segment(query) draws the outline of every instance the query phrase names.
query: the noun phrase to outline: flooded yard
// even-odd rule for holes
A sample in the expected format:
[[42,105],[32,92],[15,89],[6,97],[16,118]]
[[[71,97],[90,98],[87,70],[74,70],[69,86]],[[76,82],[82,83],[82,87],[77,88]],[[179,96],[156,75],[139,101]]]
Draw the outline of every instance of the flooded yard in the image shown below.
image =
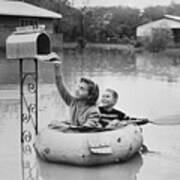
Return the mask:
[[[116,50],[92,50],[88,49],[83,52],[68,50],[64,51],[63,60],[63,70],[64,78],[69,90],[73,92],[80,77],[84,76],[92,79],[99,84],[101,93],[105,88],[113,88],[119,92],[120,98],[116,107],[132,117],[145,117],[154,120],[160,117],[166,117],[167,115],[180,114],[180,59],[169,58],[162,55],[144,53],[142,54],[123,53]],[[144,143],[151,152],[137,155],[129,161],[121,164],[87,168],[47,163],[42,161],[32,153],[29,158],[29,162],[33,164],[34,168],[30,168],[30,165],[24,166],[23,171],[32,175],[23,178],[27,180],[56,180],[60,179],[67,180],[75,179],[79,180],[88,179],[94,179],[103,180],[110,179],[114,180],[118,179],[129,180],[170,180],[178,180],[180,175],[180,125],[172,126],[161,126],[148,124],[143,126]],[[16,180],[23,179],[21,164],[20,127],[20,113],[19,88],[18,81],[19,75],[18,62],[12,62],[1,61],[0,64],[0,128],[0,179],[9,180]],[[52,65],[48,64],[39,64],[40,75],[39,86],[39,130],[43,129],[51,120],[62,120],[68,118],[68,109],[62,101],[57,91],[54,81],[54,70]],[[1,59],[5,58],[2,55]]]

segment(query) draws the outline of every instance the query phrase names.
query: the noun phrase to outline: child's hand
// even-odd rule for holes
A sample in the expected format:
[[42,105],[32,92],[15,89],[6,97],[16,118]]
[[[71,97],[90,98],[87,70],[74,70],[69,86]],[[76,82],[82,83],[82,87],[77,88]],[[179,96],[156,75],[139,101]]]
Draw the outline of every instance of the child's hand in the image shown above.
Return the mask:
[[49,62],[57,64],[61,64],[62,62],[61,57],[60,59],[60,55],[59,57],[55,52],[53,52],[49,54],[48,57]]
[[60,59],[60,55],[59,57],[56,53],[53,52],[47,55],[37,55],[36,58],[40,61],[42,61],[48,63],[61,64],[62,62],[61,57]]
[[128,122],[125,120],[121,121],[118,123],[125,126],[128,125]]
[[114,120],[110,122],[106,127],[107,128],[112,128],[116,127],[120,124],[122,123],[118,120]]

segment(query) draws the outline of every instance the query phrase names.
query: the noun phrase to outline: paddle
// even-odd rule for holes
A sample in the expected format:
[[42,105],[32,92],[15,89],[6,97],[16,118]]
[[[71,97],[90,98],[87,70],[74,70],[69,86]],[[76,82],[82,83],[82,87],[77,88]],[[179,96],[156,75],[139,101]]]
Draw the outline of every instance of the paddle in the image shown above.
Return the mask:
[[98,127],[94,127],[84,126],[80,126],[70,125],[69,128],[73,130],[77,130],[81,132],[89,132],[90,131],[95,132],[99,132],[112,130],[112,128],[108,128]]
[[149,124],[150,123],[157,125],[180,125],[180,114],[177,114],[173,115],[169,115],[159,118],[153,120],[149,120]]
[[177,114],[173,115],[169,115],[159,118],[153,120],[145,119],[129,120],[127,121],[128,125],[130,123],[135,123],[139,125],[141,125],[149,123],[156,125],[180,125],[180,114]]
[[[159,118],[152,120],[147,119],[143,118],[136,119],[136,118],[129,119],[125,119],[121,121],[120,122],[121,125],[125,124],[123,125],[134,123],[138,125],[143,125],[149,123],[156,125],[180,125],[180,114],[176,114],[174,115],[169,115]],[[117,118],[113,115],[111,115],[101,114],[100,117],[101,117],[101,121],[107,122],[108,123],[113,122],[111,121]],[[119,121],[117,120],[116,122],[118,123]]]
[[[100,132],[112,130],[120,128],[128,125],[129,124],[133,124],[142,125],[150,123],[156,125],[180,125],[180,114],[175,114],[177,115],[170,115],[159,118],[153,120],[143,119],[135,119],[119,121],[117,119],[117,122],[120,122],[116,125],[111,126],[113,127],[98,127],[80,126],[72,125],[68,123],[68,128],[74,130],[78,130],[80,132]],[[57,125],[50,125],[48,126],[54,129],[58,129],[60,127]],[[105,117],[104,114],[103,117]]]

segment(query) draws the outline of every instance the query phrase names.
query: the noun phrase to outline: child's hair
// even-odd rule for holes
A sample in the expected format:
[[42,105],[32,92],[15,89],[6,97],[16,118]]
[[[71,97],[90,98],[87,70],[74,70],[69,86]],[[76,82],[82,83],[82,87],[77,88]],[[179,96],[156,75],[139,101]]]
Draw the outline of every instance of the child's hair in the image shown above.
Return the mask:
[[86,78],[82,78],[81,77],[80,82],[83,82],[87,84],[88,86],[88,99],[87,104],[90,105],[95,105],[98,99],[99,95],[99,89],[98,85],[91,80]]
[[116,101],[116,103],[119,97],[118,93],[114,90],[109,88],[108,88],[105,90],[111,92],[113,96]]

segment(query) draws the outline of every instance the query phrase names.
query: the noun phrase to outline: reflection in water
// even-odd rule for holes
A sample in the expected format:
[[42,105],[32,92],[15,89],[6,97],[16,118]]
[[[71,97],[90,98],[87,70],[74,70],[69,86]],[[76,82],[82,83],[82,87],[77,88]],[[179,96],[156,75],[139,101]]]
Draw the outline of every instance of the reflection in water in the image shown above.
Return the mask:
[[133,73],[136,71],[135,66],[136,66],[136,62],[135,55],[124,54],[121,52],[114,50],[115,51],[96,50],[92,50],[88,49],[90,50],[85,50],[83,54],[81,54],[76,51],[65,51],[64,54],[64,59],[65,69],[68,71],[63,71],[66,73],[65,77],[70,75],[67,73],[81,73],[81,75],[85,73],[87,73],[90,75],[96,74],[96,73],[100,72],[104,74],[105,73],[113,73],[122,72],[127,74],[128,73]]
[[136,66],[137,70],[139,73],[143,73],[146,77],[157,77],[158,79],[166,81],[170,83],[173,82],[178,82],[180,78],[179,73],[180,75],[180,66],[179,68],[178,64],[174,64],[174,58],[169,58],[166,56],[161,55],[159,54],[155,54],[145,53],[143,54],[138,54],[136,60]]
[[28,153],[28,154],[25,152],[24,151],[23,157],[23,161],[22,165],[23,164],[22,170],[23,176],[22,174],[23,180],[38,180],[40,179],[39,176],[37,165],[36,159],[36,155],[35,152]]
[[74,179],[81,180],[87,179],[88,180],[96,179],[101,180],[108,180],[110,179],[117,180],[121,179],[126,180],[136,180],[136,175],[139,171],[143,163],[143,162],[142,158],[140,154],[138,154],[135,156],[130,160],[124,163],[110,165],[93,167],[78,167],[65,165],[57,164],[53,164],[44,162],[41,160],[38,161],[40,172],[40,174],[43,180],[57,180],[61,179],[66,180],[70,180]]
[[154,78],[152,77],[157,77],[161,80],[164,80],[168,82],[177,82],[180,78],[179,73],[180,75],[180,68],[179,64],[174,64],[174,58],[170,58],[164,55],[160,54],[145,53],[141,54],[123,54],[122,52],[114,50],[115,51],[99,50],[85,50],[81,55],[79,52],[71,50],[66,50],[64,53],[64,69],[65,77],[69,77],[72,74],[81,76],[84,75],[92,76],[96,75],[100,75],[100,76],[109,74],[113,75],[119,73],[124,76],[128,75],[132,75],[136,76],[143,73],[145,77]]
[[117,180],[121,179],[126,180],[135,180],[137,179],[136,175],[139,173],[140,169],[143,164],[142,156],[138,153],[132,158],[128,161],[123,163],[102,166],[88,167],[82,167],[59,164],[47,163],[37,157],[34,150],[31,154],[24,152],[23,153],[24,162],[23,169],[23,180],[58,180],[62,178],[64,179],[62,180],[70,180],[74,179],[83,180],[85,179],[90,180],[94,179],[103,180],[108,180],[113,178],[113,180]]

